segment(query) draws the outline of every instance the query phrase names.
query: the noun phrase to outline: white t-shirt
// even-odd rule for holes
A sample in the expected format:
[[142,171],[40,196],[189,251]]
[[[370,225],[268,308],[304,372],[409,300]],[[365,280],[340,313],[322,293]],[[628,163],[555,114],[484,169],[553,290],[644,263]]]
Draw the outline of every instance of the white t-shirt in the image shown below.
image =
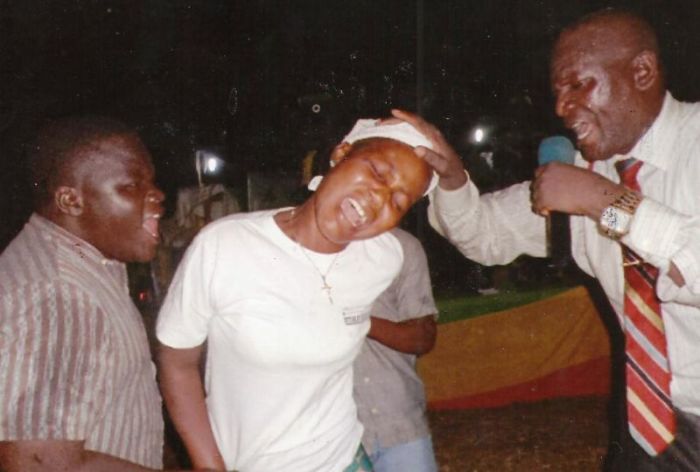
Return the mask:
[[[157,337],[163,344],[176,348],[190,348],[208,340],[206,379],[207,404],[213,431],[227,468],[250,472],[295,471],[340,471],[349,464],[359,445],[362,432],[352,397],[352,364],[368,331],[371,303],[387,287],[401,268],[403,256],[399,242],[389,232],[371,239],[351,243],[339,254],[322,254],[303,249],[284,234],[273,220],[276,210],[228,216],[207,226],[193,241],[177,271],[157,321]],[[319,270],[326,275],[331,297],[322,289],[323,283]]]

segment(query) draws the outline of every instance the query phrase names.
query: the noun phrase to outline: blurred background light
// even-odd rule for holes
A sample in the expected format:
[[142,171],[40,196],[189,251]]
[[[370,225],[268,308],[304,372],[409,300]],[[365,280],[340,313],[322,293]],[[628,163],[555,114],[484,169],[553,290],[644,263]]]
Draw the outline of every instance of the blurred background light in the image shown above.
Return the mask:
[[476,143],[480,143],[484,140],[485,136],[485,132],[483,128],[479,127],[477,127],[474,131],[474,140]]

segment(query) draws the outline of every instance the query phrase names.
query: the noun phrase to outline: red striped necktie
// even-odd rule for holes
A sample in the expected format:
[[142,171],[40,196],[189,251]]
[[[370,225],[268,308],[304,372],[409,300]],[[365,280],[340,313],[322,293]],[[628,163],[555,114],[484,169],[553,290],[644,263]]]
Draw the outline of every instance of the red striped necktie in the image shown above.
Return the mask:
[[[676,421],[671,402],[670,389],[671,376],[667,353],[667,344],[659,299],[654,291],[659,269],[645,262],[630,249],[622,245],[625,281],[624,300],[624,328],[626,340],[626,364],[628,425],[631,435],[649,455],[655,456],[662,452],[674,438],[676,427]],[[637,174],[642,165],[641,161],[631,158],[615,163],[623,184],[632,190],[641,191],[637,180]]]

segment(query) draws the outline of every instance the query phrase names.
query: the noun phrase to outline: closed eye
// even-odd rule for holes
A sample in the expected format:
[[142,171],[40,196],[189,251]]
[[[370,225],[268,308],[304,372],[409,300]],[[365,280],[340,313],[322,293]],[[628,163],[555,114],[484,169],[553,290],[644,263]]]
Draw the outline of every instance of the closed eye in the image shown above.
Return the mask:
[[395,207],[398,211],[403,212],[407,210],[410,206],[411,202],[409,197],[403,192],[399,191],[392,194],[392,201]]
[[578,79],[572,82],[570,86],[571,90],[576,91],[578,91],[586,88],[589,84],[591,80],[590,78],[584,78],[582,79]]
[[591,78],[586,78],[570,77],[565,79],[554,85],[554,89],[555,95],[572,91],[578,91],[586,87],[590,83]]
[[380,172],[380,171],[374,163],[373,161],[369,160],[368,162],[374,176],[379,180],[383,182],[386,180],[384,174]]
[[131,182],[126,182],[120,186],[125,190],[130,191],[134,191],[140,189],[141,187],[141,182],[137,181],[129,181]]

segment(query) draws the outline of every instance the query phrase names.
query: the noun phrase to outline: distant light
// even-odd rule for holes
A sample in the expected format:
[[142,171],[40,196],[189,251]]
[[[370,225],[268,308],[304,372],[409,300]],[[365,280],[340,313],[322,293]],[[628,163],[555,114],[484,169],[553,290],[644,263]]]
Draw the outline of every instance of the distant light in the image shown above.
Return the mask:
[[479,147],[487,145],[492,141],[493,137],[494,129],[493,125],[489,124],[484,120],[479,120],[471,127],[465,130],[464,139],[470,144]]
[[198,178],[201,182],[201,176],[210,176],[220,174],[225,164],[223,160],[213,152],[206,150],[198,150],[195,154],[195,161]]
[[219,159],[215,157],[208,157],[206,161],[205,172],[211,174],[213,174],[217,172],[220,166]]

